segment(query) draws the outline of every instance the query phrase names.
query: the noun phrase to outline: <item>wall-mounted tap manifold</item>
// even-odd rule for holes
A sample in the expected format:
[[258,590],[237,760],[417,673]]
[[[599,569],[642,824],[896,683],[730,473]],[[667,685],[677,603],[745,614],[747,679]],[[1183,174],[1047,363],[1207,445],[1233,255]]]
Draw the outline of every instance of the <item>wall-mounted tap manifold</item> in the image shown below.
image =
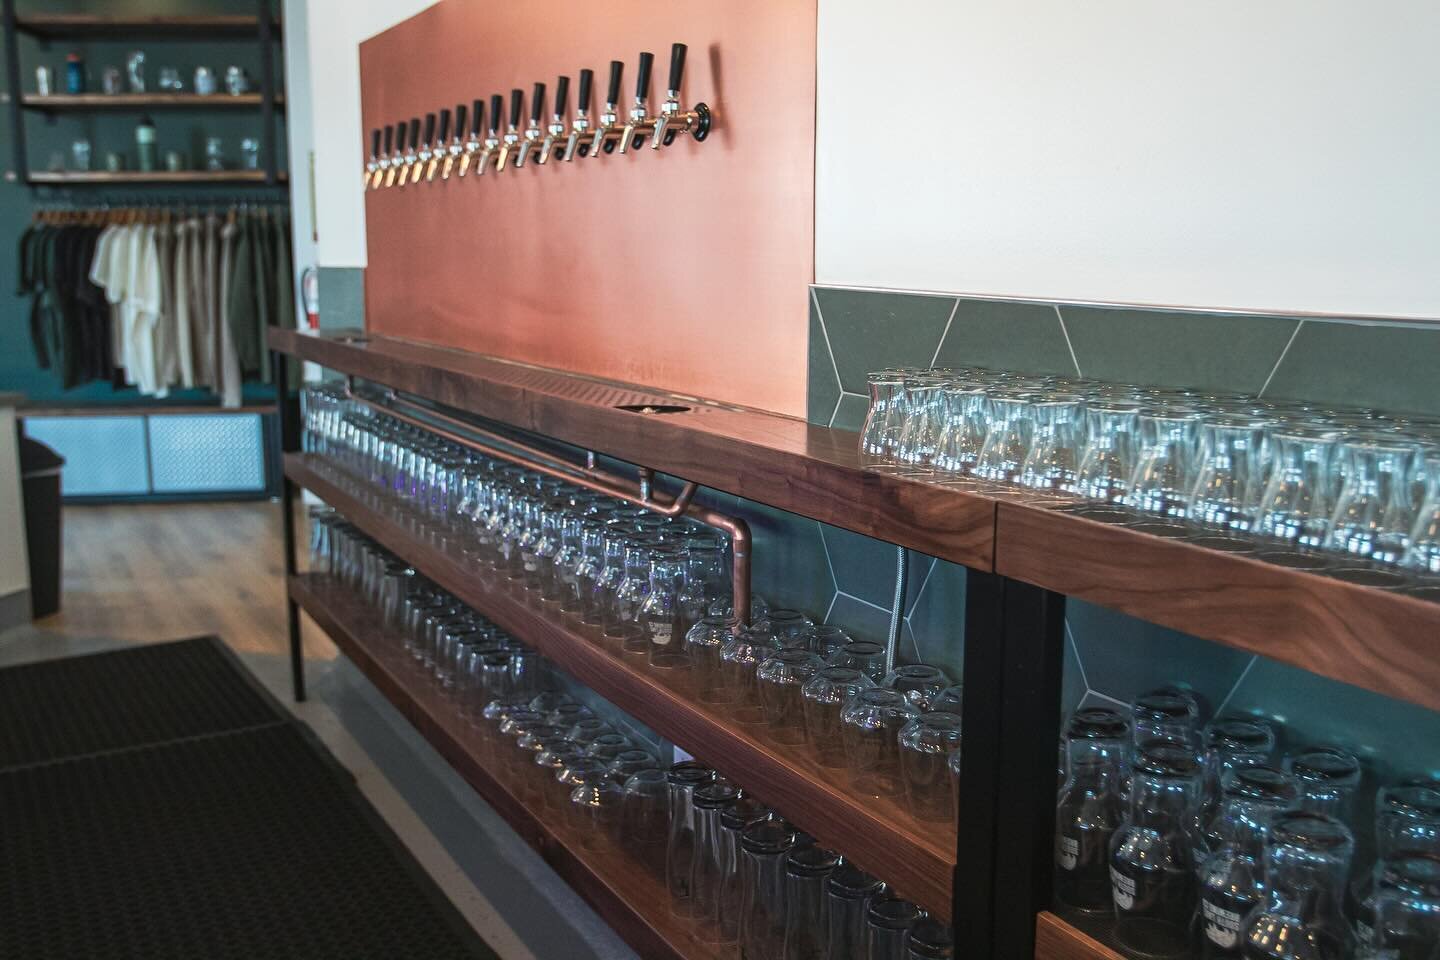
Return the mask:
[[475,98],[468,111],[464,103],[425,114],[423,138],[419,116],[371,130],[370,152],[364,167],[364,186],[369,190],[418,184],[450,179],[453,170],[463,179],[473,166],[477,178],[493,168],[497,175],[510,167],[541,166],[549,163],[639,150],[648,141],[653,151],[672,144],[678,136],[688,135],[697,142],[705,141],[715,121],[712,111],[704,102],[683,109],[680,98],[687,49],[684,43],[673,43],[665,97],[657,114],[650,113],[650,81],[655,55],[645,51],[639,55],[634,102],[622,115],[621,90],[625,63],[611,60],[602,113],[592,119],[593,70],[580,70],[574,116],[568,117],[569,76],[560,76],[555,84],[553,110],[545,122],[546,83],[534,83],[526,124],[523,89],[511,90],[507,117],[503,95],[491,95],[487,125],[484,100]]

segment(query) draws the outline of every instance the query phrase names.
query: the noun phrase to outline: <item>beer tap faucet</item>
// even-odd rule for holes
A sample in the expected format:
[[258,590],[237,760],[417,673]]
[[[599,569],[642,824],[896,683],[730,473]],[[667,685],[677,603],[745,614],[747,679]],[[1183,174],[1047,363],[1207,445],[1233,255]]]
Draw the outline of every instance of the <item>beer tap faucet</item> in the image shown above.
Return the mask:
[[681,111],[679,98],[687,48],[684,43],[673,43],[672,50],[666,100],[662,106],[660,116],[656,119],[651,142],[652,149],[671,144],[678,133],[689,133],[697,142],[702,141],[709,135],[712,119],[711,111],[705,103],[697,103],[693,110]]
[[499,132],[499,126],[502,121],[504,105],[503,95],[495,94],[490,97],[490,118],[487,135],[483,145],[483,149],[477,162],[477,176],[483,176],[489,165],[491,156],[497,151],[501,143]]
[[519,128],[523,112],[523,91],[519,89],[513,89],[511,95],[509,121],[500,151],[496,165],[497,174],[505,169],[510,156],[515,150],[521,139]]
[[433,167],[430,163],[436,127],[436,114],[432,112],[426,114],[424,139],[418,143],[417,162],[410,178],[411,184],[418,184],[428,164],[433,174]]
[[523,167],[527,158],[531,151],[540,145],[542,138],[541,120],[544,110],[546,87],[545,83],[537,82],[534,86],[532,94],[531,111],[528,125],[524,133],[524,139],[519,144],[515,164],[517,168]]
[[609,139],[612,132],[619,130],[617,113],[623,67],[623,61],[611,61],[605,109],[601,116],[590,145],[589,156],[596,159],[602,151],[608,153],[614,151],[614,143]]
[[416,148],[419,140],[419,121],[418,117],[411,117],[408,126],[408,146],[401,144],[404,151],[401,168],[396,185],[403,188],[414,171],[417,160]]
[[[468,136],[464,144],[464,150],[461,156],[458,172],[460,178],[464,178],[475,154],[481,149],[481,142],[479,136],[483,121],[483,100],[476,98],[472,104],[472,114]],[[457,119],[457,140],[464,125],[464,118],[461,114]]]
[[378,186],[377,174],[380,169],[380,158],[381,128],[373,128],[371,138],[371,148],[369,157],[364,168],[363,185],[364,189],[368,190]]
[[653,53],[640,52],[635,103],[629,113],[629,117],[620,139],[619,152],[623,155],[631,145],[639,147],[643,141],[643,135],[635,136],[637,128],[648,130],[656,121],[648,115],[647,100],[654,57]]
[[565,126],[564,117],[567,107],[569,80],[569,76],[560,76],[557,80],[555,95],[554,111],[537,159],[537,164],[544,165],[551,154],[555,141],[565,135]]
[[431,141],[430,149],[431,157],[426,172],[426,182],[432,182],[442,159],[447,157],[447,148],[446,144],[449,138],[449,130],[451,115],[449,108],[443,108],[440,112],[440,119],[437,136]]
[[571,131],[565,148],[564,159],[567,163],[574,160],[578,150],[587,149],[581,146],[580,140],[590,140],[588,112],[590,107],[593,78],[593,71],[589,69],[582,69],[579,74],[579,79],[576,112]]
[[394,152],[388,157],[384,186],[389,187],[393,186],[401,164],[404,150],[404,146],[406,126],[405,122],[401,121],[393,126],[396,132]]
[[441,175],[441,180],[448,180],[456,160],[462,152],[465,134],[465,124],[468,108],[464,103],[458,103],[455,108],[455,120],[454,137],[445,148],[446,154]]

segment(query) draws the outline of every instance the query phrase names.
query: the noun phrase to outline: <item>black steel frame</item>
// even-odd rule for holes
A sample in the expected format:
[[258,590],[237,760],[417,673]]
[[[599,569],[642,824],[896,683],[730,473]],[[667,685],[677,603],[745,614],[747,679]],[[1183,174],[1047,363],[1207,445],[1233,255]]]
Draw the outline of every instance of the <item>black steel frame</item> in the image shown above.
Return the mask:
[[[280,450],[285,453],[298,451],[300,447],[300,417],[298,393],[292,393],[289,383],[290,362],[288,356],[271,351],[273,381],[276,387],[277,418],[279,422]],[[303,702],[306,697],[303,653],[298,604],[290,596],[287,587],[287,627],[293,691],[296,702]],[[295,516],[295,484],[287,477],[281,476],[282,525],[285,556],[285,573],[287,577],[297,574]]]
[[28,156],[25,140],[24,119],[18,103],[22,94],[18,48],[18,36],[14,0],[3,0],[3,23],[6,66],[13,159],[12,178],[23,184],[28,181]]

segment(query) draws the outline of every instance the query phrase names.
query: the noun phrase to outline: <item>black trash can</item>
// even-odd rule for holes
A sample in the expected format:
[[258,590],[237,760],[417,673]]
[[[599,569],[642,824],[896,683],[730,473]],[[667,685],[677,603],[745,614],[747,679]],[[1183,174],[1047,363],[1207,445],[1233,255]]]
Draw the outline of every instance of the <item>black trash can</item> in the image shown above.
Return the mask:
[[51,448],[30,438],[21,436],[19,451],[31,590],[32,616],[37,619],[58,612],[60,608],[61,574],[61,473],[65,460]]

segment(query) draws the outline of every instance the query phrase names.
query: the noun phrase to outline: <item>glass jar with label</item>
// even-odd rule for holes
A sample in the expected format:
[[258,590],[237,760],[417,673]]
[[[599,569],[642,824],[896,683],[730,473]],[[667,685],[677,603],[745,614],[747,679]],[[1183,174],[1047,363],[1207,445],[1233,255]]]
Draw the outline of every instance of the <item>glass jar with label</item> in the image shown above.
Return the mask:
[[666,853],[666,881],[672,913],[679,917],[693,917],[694,905],[691,894],[691,885],[693,878],[697,820],[693,799],[695,788],[717,781],[715,771],[699,763],[688,761],[673,765],[668,774],[670,822]]
[[784,960],[786,859],[796,843],[797,834],[787,822],[777,817],[755,821],[743,830],[741,836],[741,875],[742,905],[739,930],[740,953],[744,960]]
[[651,551],[648,579],[648,592],[637,614],[638,623],[646,641],[646,652],[650,666],[671,675],[676,671],[689,671],[690,659],[684,640],[687,629],[679,601],[685,559],[677,548],[669,544],[660,544]]
[[1121,790],[1130,738],[1129,724],[1120,712],[1102,707],[1078,710],[1066,725],[1065,735],[1067,775],[1057,802],[1055,895],[1062,908],[1088,914],[1106,913],[1113,909],[1109,873],[1110,840],[1125,816]]
[[1245,917],[1265,899],[1264,847],[1269,821],[1296,800],[1299,793],[1292,779],[1276,768],[1249,765],[1227,775],[1226,787],[1214,833],[1215,848],[1201,869],[1199,932],[1202,960],[1243,960],[1241,937]]
[[1115,939],[1126,950],[1152,958],[1189,958],[1191,942],[1191,922],[1197,902],[1198,868],[1195,853],[1202,845],[1193,824],[1198,809],[1201,769],[1191,749],[1174,741],[1151,739],[1139,744],[1134,761],[1129,813],[1113,838],[1110,864],[1112,895],[1116,913]]
[[1245,960],[1277,960],[1281,958],[1312,957],[1321,960],[1340,960],[1351,955],[1354,939],[1342,913],[1341,901],[1353,851],[1352,832],[1339,820],[1328,815],[1301,810],[1278,814],[1270,822],[1265,853],[1266,902],[1252,911],[1245,924],[1243,939]]

